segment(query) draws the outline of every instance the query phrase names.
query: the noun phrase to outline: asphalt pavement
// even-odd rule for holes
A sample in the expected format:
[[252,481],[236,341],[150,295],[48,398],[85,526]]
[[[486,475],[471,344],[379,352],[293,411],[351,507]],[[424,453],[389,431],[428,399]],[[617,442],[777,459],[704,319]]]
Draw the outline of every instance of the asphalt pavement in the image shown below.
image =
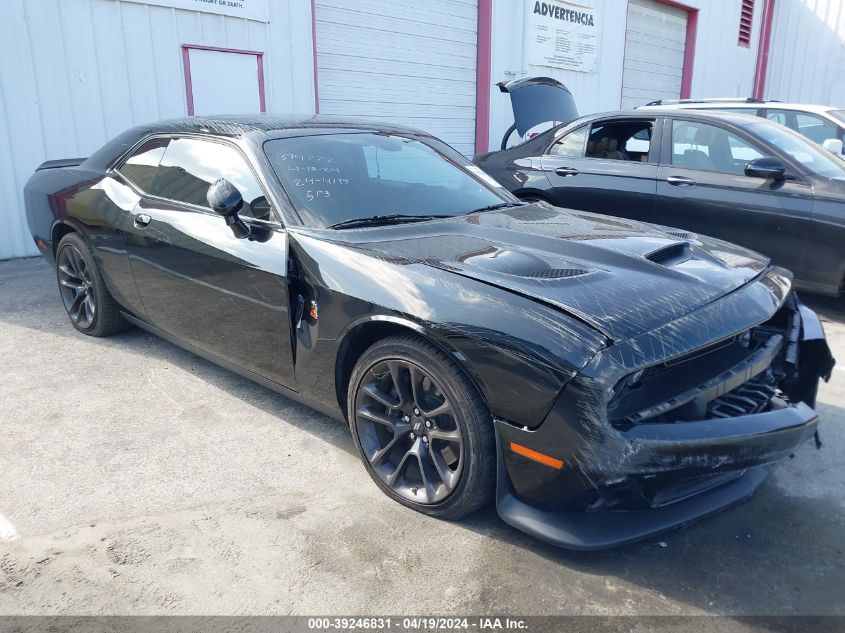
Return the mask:
[[780,466],[752,499],[719,515],[649,541],[606,552],[574,553],[547,546],[503,524],[491,507],[458,524],[436,520],[405,509],[382,495],[366,475],[344,426],[137,329],[104,340],[77,334],[65,317],[52,271],[39,258],[0,262],[0,586],[0,614],[581,614],[836,614],[845,615],[845,301],[805,297],[823,315],[833,353],[843,361],[819,395],[823,449],[806,444]]

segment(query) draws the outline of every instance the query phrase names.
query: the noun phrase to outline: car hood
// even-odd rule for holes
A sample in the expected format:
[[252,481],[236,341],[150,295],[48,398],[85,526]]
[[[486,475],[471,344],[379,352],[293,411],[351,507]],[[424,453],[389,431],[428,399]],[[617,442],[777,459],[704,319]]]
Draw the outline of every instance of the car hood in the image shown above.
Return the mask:
[[567,123],[578,118],[577,108],[570,92],[564,85],[555,79],[544,77],[528,77],[508,82],[503,81],[497,84],[500,90],[510,95],[511,102],[516,128],[520,136],[524,137],[532,128],[544,123]]
[[733,291],[759,275],[770,263],[764,256],[731,244],[678,230],[536,203],[509,209],[377,230],[351,231],[343,236],[354,242],[349,246],[398,264],[422,264],[501,288],[555,307],[591,325],[614,342],[630,338],[678,318]]

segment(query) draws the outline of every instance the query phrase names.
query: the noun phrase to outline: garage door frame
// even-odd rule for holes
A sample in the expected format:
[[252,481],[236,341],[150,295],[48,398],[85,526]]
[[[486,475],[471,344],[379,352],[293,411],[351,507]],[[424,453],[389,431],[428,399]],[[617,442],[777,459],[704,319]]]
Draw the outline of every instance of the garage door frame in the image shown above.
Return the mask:
[[[476,46],[477,52],[475,113],[476,118],[475,133],[475,153],[487,152],[489,148],[489,133],[492,63],[492,34],[493,0],[478,0],[478,17]],[[316,0],[311,0],[311,19],[315,112],[320,114],[319,79],[317,36]]]
[[[682,71],[680,94],[680,99],[687,99],[691,98],[691,92],[694,66],[699,9],[683,3],[672,0],[654,0],[658,3],[687,12],[686,35]],[[620,108],[622,101],[622,86],[620,86]],[[625,56],[624,51],[622,58],[624,64]],[[626,24],[626,41],[627,39],[627,22]]]

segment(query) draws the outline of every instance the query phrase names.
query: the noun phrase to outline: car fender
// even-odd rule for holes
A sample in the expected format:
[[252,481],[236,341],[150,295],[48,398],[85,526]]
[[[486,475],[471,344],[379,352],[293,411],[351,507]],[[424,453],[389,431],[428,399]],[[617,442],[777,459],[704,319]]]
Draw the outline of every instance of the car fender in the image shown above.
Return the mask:
[[336,399],[333,385],[326,384],[325,375],[334,377],[337,369],[334,360],[346,335],[365,322],[391,323],[422,335],[453,357],[476,383],[494,415],[531,428],[540,424],[562,388],[607,342],[601,334],[559,310],[501,288],[414,261],[392,260],[374,256],[351,246],[291,231],[290,249],[300,268],[300,274],[319,307],[319,318],[308,338],[314,348],[297,352],[297,386],[304,394],[319,400]]

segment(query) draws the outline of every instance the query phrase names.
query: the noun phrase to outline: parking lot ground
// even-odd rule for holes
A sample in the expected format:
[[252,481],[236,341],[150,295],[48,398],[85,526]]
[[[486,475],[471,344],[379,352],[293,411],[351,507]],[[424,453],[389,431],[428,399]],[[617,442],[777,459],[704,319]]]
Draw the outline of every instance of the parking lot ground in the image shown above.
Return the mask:
[[[76,334],[65,316],[51,270],[42,260],[28,259],[0,264],[0,614],[693,614],[845,614],[845,362],[819,393],[823,449],[805,444],[771,476],[751,500],[707,520],[645,542],[606,552],[576,553],[549,547],[504,525],[491,507],[458,524],[417,515],[387,499],[367,477],[344,426],[136,329],[105,340]],[[845,302],[807,298],[823,314],[833,353],[845,361]]]

